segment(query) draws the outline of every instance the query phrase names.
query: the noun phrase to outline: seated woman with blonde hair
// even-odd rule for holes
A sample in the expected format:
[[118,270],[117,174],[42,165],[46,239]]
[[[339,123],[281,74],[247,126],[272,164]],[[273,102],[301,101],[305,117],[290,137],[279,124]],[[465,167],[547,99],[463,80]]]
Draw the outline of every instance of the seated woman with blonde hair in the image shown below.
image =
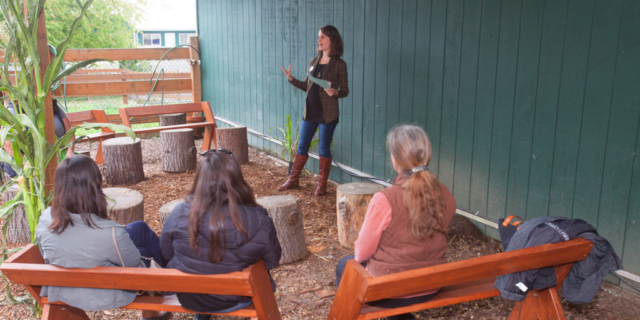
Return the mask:
[[[355,245],[355,254],[342,258],[336,268],[336,287],[339,285],[347,260],[354,258],[366,268],[374,277],[446,263],[445,253],[448,247],[446,235],[456,208],[455,200],[449,190],[427,168],[432,155],[432,149],[427,134],[419,127],[411,125],[401,125],[391,130],[387,137],[387,144],[394,169],[398,174],[392,186],[374,195],[369,205],[363,225]],[[392,308],[407,306],[428,301],[437,295],[438,290],[431,290],[413,295],[377,301],[369,304],[381,307]],[[415,319],[412,314],[403,314],[388,318],[394,320]]]

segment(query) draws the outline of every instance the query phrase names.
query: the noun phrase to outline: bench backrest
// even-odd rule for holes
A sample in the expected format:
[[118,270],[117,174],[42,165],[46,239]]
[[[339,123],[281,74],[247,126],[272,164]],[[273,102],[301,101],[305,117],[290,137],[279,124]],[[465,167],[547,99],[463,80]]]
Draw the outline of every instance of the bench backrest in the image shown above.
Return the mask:
[[[36,299],[40,301],[39,290],[42,285],[52,286],[79,287],[109,289],[163,291],[168,292],[180,292],[233,295],[253,297],[260,294],[261,289],[271,293],[271,285],[263,261],[253,265],[242,271],[219,275],[200,275],[184,273],[174,269],[158,269],[107,267],[98,267],[90,269],[68,269],[45,264],[37,246],[30,244],[8,259],[0,266],[0,270],[14,283],[25,285]],[[254,298],[256,309],[260,307]],[[261,288],[267,284],[267,289]]]
[[[364,268],[354,260],[348,262],[330,312],[330,319],[340,313],[345,312],[352,314],[359,311],[359,305],[384,299],[414,294],[434,289],[467,283],[471,283],[507,274],[552,266],[556,267],[563,266],[585,259],[593,245],[590,241],[581,238],[554,244],[548,244],[444,264],[382,276],[374,277]],[[352,305],[358,310],[346,311],[347,307],[342,302],[357,300],[359,304]],[[344,317],[337,316],[336,319],[350,319],[350,317]],[[566,273],[571,268],[562,268]],[[558,279],[564,279],[565,274]]]
[[138,116],[153,116],[157,115],[181,113],[199,112],[203,112],[207,122],[215,122],[209,102],[199,102],[197,103],[163,105],[159,105],[135,107],[119,108],[119,112],[121,117],[122,123],[127,126],[131,127],[130,118]]
[[[68,118],[72,127],[84,123],[109,123],[108,118],[104,110],[88,110],[84,111],[74,112],[66,114]],[[113,132],[111,129],[105,128],[101,128],[102,132]]]

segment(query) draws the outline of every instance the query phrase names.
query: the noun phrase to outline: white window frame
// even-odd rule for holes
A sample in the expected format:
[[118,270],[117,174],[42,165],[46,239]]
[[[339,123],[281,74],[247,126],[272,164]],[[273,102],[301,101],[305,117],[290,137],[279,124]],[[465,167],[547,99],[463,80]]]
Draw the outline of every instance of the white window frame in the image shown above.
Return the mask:
[[[142,46],[145,47],[160,47],[162,43],[161,33],[143,33],[142,36]],[[158,42],[157,46],[153,44],[154,37],[155,38],[157,38]],[[149,38],[150,43],[148,46],[145,42],[146,39],[144,38]]]
[[[179,36],[179,43],[180,45],[185,44],[189,44],[189,37],[193,36],[197,36],[196,35],[195,33],[180,33]],[[185,41],[183,43],[183,36],[185,37]]]

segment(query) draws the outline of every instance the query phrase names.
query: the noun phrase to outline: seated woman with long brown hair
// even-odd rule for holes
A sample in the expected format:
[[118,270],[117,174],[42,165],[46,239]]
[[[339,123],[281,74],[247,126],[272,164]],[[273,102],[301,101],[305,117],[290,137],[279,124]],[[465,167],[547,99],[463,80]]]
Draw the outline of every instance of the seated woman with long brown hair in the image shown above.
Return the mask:
[[[194,274],[223,274],[242,270],[263,259],[268,271],[277,265],[281,255],[281,249],[273,222],[265,210],[256,203],[253,191],[244,179],[239,164],[228,150],[213,149],[204,153],[198,165],[194,182],[191,190],[184,202],[176,206],[166,220],[161,237],[161,248],[168,267]],[[183,307],[198,312],[211,312],[224,313],[241,309],[251,304],[250,297],[183,293],[178,293],[177,297]],[[198,314],[195,319],[209,319],[210,315]]]
[[[392,186],[375,194],[370,202],[359,236],[355,244],[355,254],[341,259],[336,269],[336,286],[338,286],[347,261],[354,258],[364,266],[374,277],[446,263],[445,254],[448,247],[446,236],[450,222],[456,210],[455,200],[449,190],[427,168],[432,155],[431,145],[427,135],[420,127],[409,125],[402,125],[391,130],[387,137],[387,144],[394,169],[398,174]],[[377,301],[369,304],[389,308],[401,307],[428,301],[436,295],[438,289],[409,296]],[[412,314],[404,314],[388,318],[395,320],[414,319]]]
[[[55,173],[53,204],[42,213],[36,231],[36,236],[46,262],[60,267],[71,268],[92,268],[101,266],[134,267],[144,267],[149,265],[149,260],[154,259],[160,266],[165,265],[160,251],[159,238],[144,221],[139,221],[123,226],[108,219],[108,203],[102,189],[102,176],[98,167],[92,159],[82,155],[77,155],[60,162]],[[42,296],[47,296],[50,302],[61,301],[69,305],[88,311],[112,309],[127,305],[135,299],[136,292],[122,290],[62,287],[42,287]],[[163,319],[167,317],[167,313],[151,319]],[[146,316],[157,316],[154,312],[144,312]]]

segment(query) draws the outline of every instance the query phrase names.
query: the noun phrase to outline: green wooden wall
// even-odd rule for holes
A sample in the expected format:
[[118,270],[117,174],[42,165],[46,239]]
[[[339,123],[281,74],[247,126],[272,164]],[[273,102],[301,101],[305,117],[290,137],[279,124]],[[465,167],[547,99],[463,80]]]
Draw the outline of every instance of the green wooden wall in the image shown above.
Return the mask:
[[[315,49],[318,28],[331,23],[341,31],[345,45],[344,60],[348,63],[350,95],[342,100],[340,123],[334,138],[334,160],[379,177],[394,177],[385,145],[387,130],[400,122],[423,125],[432,140],[434,154],[430,168],[453,192],[459,206],[495,219],[512,213],[527,218],[550,215],[580,218],[592,223],[614,246],[629,272],[640,273],[640,1],[630,0],[450,0],[320,0],[198,0],[198,31],[201,37],[203,88],[203,100],[210,101],[215,114],[267,134],[272,126],[283,126],[286,114],[291,114],[296,123],[301,119],[305,93],[289,85],[279,68],[291,64],[294,77],[302,78]],[[251,136],[250,143],[260,148],[276,150],[276,146]],[[334,169],[330,178],[339,182],[357,181]],[[317,171],[317,162],[311,162],[307,167]]]

